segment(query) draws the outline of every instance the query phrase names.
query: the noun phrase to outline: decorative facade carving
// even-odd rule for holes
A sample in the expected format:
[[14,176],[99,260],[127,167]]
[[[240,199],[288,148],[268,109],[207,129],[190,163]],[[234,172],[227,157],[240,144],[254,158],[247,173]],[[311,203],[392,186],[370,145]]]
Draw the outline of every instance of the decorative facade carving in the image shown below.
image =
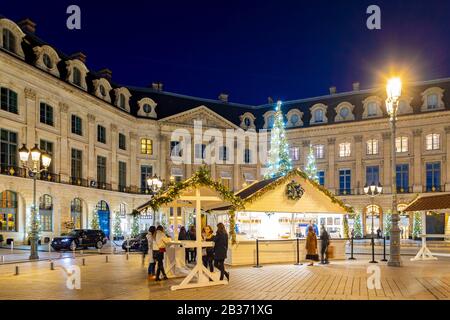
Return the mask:
[[32,90],[34,89],[29,88],[25,88],[24,90],[25,96],[27,99],[32,99],[32,100],[36,99],[36,91]]

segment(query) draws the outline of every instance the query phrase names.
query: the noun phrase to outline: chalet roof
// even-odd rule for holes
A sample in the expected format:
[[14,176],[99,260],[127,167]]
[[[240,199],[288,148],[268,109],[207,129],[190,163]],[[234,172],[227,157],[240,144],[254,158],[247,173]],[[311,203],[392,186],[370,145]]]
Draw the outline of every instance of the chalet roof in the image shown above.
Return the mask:
[[450,194],[439,194],[441,195],[423,196],[419,197],[410,203],[403,211],[420,211],[439,210],[450,209]]

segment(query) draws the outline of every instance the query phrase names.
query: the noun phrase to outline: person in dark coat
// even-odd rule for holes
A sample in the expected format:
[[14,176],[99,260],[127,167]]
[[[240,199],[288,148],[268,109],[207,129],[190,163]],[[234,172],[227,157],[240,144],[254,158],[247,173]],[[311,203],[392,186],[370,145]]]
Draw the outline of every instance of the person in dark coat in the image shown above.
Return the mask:
[[[178,236],[178,239],[179,241],[188,240],[188,235],[185,227],[183,226],[181,226]],[[185,258],[189,263],[189,249],[185,249]]]
[[[192,241],[196,241],[196,229],[195,225],[191,225],[189,228],[188,235],[188,240]],[[190,248],[189,251],[189,255],[188,262],[191,263],[195,262],[196,260],[196,248]]]
[[[208,247],[201,250],[203,251],[202,258],[203,265],[207,268],[209,268],[210,272],[213,272],[214,270],[213,262],[214,258],[214,250],[212,247]],[[212,228],[208,225],[203,228],[202,233],[202,240],[205,241],[213,241],[213,232]]]
[[223,280],[224,274],[229,282],[229,272],[225,271],[224,262],[227,256],[228,244],[228,235],[226,231],[225,227],[223,223],[219,223],[217,226],[217,230],[216,234],[213,239],[214,243],[214,266],[220,270],[220,280]]
[[328,264],[328,248],[330,241],[330,237],[324,226],[322,224],[320,236],[321,244],[321,264]]

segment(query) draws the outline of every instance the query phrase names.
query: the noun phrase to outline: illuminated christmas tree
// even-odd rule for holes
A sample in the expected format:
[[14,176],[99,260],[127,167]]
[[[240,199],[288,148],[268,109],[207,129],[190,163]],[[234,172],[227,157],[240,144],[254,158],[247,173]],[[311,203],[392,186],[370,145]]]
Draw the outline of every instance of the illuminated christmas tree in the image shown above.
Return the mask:
[[362,230],[361,217],[359,213],[357,213],[354,217],[354,222],[353,226],[354,236],[356,238],[361,238],[362,236]]
[[99,221],[99,217],[97,211],[97,209],[94,209],[93,212],[91,219],[91,221],[90,225],[91,229],[98,230],[100,229]]
[[319,182],[317,171],[316,162],[312,145],[310,145],[309,150],[309,152],[307,158],[307,162],[305,166],[305,173],[308,175],[309,179]]
[[413,229],[412,236],[413,234],[413,239],[416,239],[420,237],[420,236],[423,232],[422,220],[421,213],[419,212],[415,212],[413,218]]
[[274,122],[273,127],[271,130],[271,147],[269,152],[268,163],[268,167],[266,171],[265,178],[271,178],[284,175],[289,172],[292,168],[291,160],[289,156],[289,152],[287,140],[285,133],[285,126],[281,109],[281,101],[277,101],[276,111],[274,117]]

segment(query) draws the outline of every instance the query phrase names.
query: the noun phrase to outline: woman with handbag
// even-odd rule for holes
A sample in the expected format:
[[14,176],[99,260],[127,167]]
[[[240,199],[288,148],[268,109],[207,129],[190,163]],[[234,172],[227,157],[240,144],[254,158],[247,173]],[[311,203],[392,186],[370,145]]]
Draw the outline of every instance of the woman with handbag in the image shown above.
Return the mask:
[[[155,281],[161,281],[160,276],[161,272],[162,273],[164,281],[168,279],[165,272],[164,267],[164,254],[166,251],[166,244],[170,242],[171,240],[164,232],[164,228],[160,225],[159,225],[156,230],[156,231],[154,235],[154,251],[156,251],[155,257],[156,263],[157,261],[156,277]],[[156,247],[157,251],[155,249]]]
[[314,261],[318,261],[319,260],[317,250],[317,237],[314,231],[313,226],[310,225],[308,228],[308,232],[306,242],[306,247],[305,247],[307,252],[306,256],[306,260],[310,260],[310,264],[308,264],[308,266],[312,266],[314,265]]

